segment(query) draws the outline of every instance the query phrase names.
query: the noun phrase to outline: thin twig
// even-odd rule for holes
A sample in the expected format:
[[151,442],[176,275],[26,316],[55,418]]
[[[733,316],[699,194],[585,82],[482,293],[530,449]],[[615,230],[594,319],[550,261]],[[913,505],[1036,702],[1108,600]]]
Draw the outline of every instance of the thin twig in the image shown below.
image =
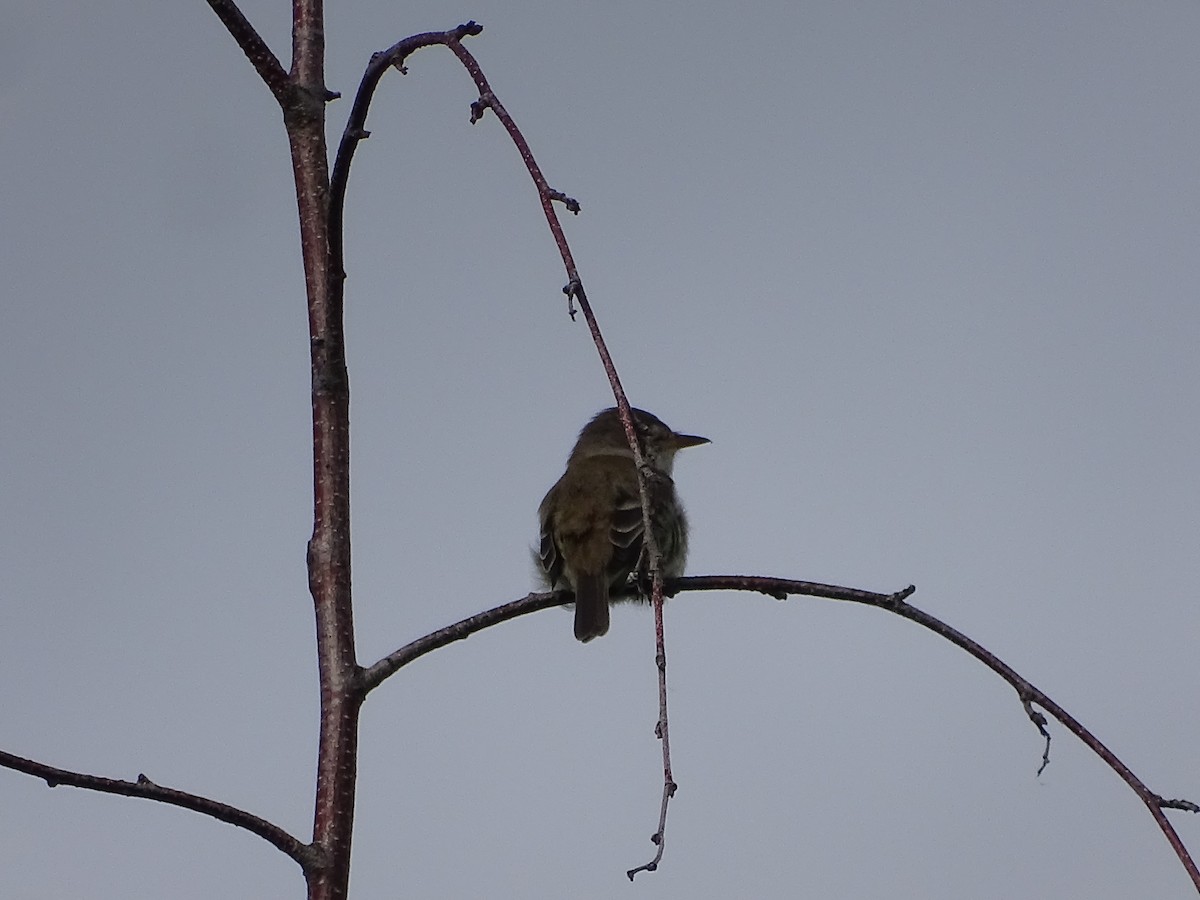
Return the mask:
[[[1012,686],[1041,734],[1048,738],[1044,716],[1031,707],[1033,703],[1047,711],[1105,761],[1144,802],[1199,891],[1200,871],[1162,810],[1171,808],[1200,814],[1200,805],[1185,799],[1166,799],[1150,790],[1109,749],[1061,707],[986,648],[944,622],[906,602],[916,589],[911,586],[890,594],[814,582],[758,576],[712,575],[675,578],[664,583],[664,594],[669,597],[691,591],[743,591],[761,593],[781,601],[791,596],[807,596],[862,604],[900,615],[951,641],[997,673]],[[568,593],[537,593],[466,619],[405,645],[362,672],[362,682],[367,690],[372,689],[403,666],[425,654],[502,621],[568,602]],[[631,872],[654,869],[655,861]],[[661,815],[665,819],[666,797]],[[652,839],[663,840],[658,832]]]
[[144,775],[139,774],[136,781],[114,779],[66,770],[0,751],[0,765],[45,780],[49,788],[64,785],[100,792],[153,800],[193,811],[245,829],[267,841],[293,859],[307,871],[321,869],[321,853],[316,847],[303,843],[276,825],[248,812],[208,798],[155,784]]
[[[676,578],[664,583],[664,594],[669,597],[691,591],[744,591],[761,593],[781,601],[790,596],[807,596],[867,605],[900,615],[952,642],[996,672],[1015,689],[1032,722],[1048,742],[1045,717],[1031,706],[1039,705],[1103,759],[1142,800],[1199,891],[1200,871],[1162,810],[1171,809],[1200,813],[1200,805],[1185,799],[1165,799],[1151,790],[1095,736],[1049,697],[986,648],[939,619],[906,602],[916,589],[912,586],[890,594],[814,582],[759,576],[714,575]],[[363,671],[363,683],[369,691],[406,664],[431,651],[497,623],[563,603],[571,598],[564,593],[534,594],[461,621],[404,646]],[[630,877],[642,870],[654,871],[656,860],[630,872]],[[667,796],[665,792],[660,818],[665,820]],[[662,841],[661,828],[651,840]],[[668,769],[666,791],[673,784]]]
[[634,425],[630,405],[588,299],[563,229],[554,207],[554,202],[561,202],[573,213],[580,211],[578,202],[550,186],[535,158],[525,137],[494,92],[473,55],[457,40],[448,45],[467,69],[479,90],[479,99],[472,104],[471,122],[479,121],[485,109],[491,109],[500,121],[517,148],[536,187],[546,220],[560,253],[569,280],[564,290],[568,300],[568,313],[575,318],[574,302],[578,301],[611,387],[634,459],[638,480],[643,519],[644,553],[651,582],[651,601],[655,610],[656,630],[656,659],[658,674],[660,706],[656,732],[662,741],[664,778],[663,797],[658,828],[652,839],[658,845],[654,861],[627,873],[631,879],[640,870],[654,870],[662,857],[667,806],[677,787],[673,780],[670,753],[666,682],[666,655],[662,616],[663,588],[661,572],[661,554],[653,532],[648,486],[649,471]]
[[500,121],[516,147],[536,187],[546,220],[561,255],[569,282],[564,291],[568,297],[568,309],[574,319],[572,300],[579,299],[585,310],[591,332],[599,350],[619,405],[624,396],[599,329],[589,311],[576,265],[553,204],[561,201],[572,213],[578,213],[580,204],[562,192],[551,188],[535,159],[527,140],[492,89],[476,59],[459,41],[455,40],[447,44],[470,74],[479,92],[479,98],[471,106],[471,123],[479,121],[485,109],[491,109]]
[[1045,718],[1031,708],[1033,704],[1046,711],[1100,757],[1135,793],[1147,808],[1197,888],[1200,892],[1200,871],[1162,810],[1169,808],[1200,812],[1200,807],[1190,801],[1166,800],[1151,790],[1106,746],[1070,714],[989,650],[939,619],[907,603],[906,599],[915,589],[911,587],[895,594],[883,594],[808,582],[753,576],[693,576],[677,579],[671,584],[676,591],[753,590],[779,598],[795,594],[859,603],[884,609],[917,623],[950,641],[989,667],[1014,688],[1028,715],[1047,742],[1039,775],[1048,762],[1049,735],[1045,728]]
[[344,207],[350,167],[359,142],[371,136],[365,125],[371,101],[382,75],[391,67],[403,74],[407,71],[404,65],[406,58],[420,48],[438,45],[457,45],[464,36],[479,35],[483,27],[471,20],[448,31],[422,33],[405,38],[386,50],[373,54],[362,77],[340,141],[331,175],[329,203],[330,253],[332,271],[336,277],[344,278]]
[[281,105],[285,105],[292,86],[287,72],[280,62],[235,3],[230,0],[208,0],[209,5],[215,12],[265,83]]
[[669,728],[667,713],[666,666],[663,608],[663,586],[661,576],[656,571],[653,609],[655,621],[660,717],[656,729],[656,736],[661,740],[663,760],[664,779],[658,827],[650,839],[656,846],[655,855],[650,861],[627,871],[627,876],[631,882],[640,871],[655,872],[665,850],[665,831],[667,814],[670,800],[677,790],[677,785],[673,778],[670,751]]
[[401,668],[432,651],[467,638],[481,630],[526,614],[561,605],[571,601],[571,596],[563,592],[530,593],[522,598],[467,618],[425,636],[402,647],[370,666],[361,670],[359,674],[359,684],[364,694],[370,692]]

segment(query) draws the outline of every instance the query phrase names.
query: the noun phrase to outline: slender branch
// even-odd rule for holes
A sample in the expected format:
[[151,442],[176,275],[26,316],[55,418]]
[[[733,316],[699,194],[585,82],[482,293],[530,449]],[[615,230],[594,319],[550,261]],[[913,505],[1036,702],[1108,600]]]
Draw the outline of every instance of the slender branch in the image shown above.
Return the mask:
[[[659,705],[659,718],[656,728],[656,735],[661,741],[663,759],[664,781],[660,805],[659,826],[650,839],[656,846],[656,853],[650,861],[627,871],[627,876],[631,882],[640,871],[656,871],[665,850],[665,828],[669,803],[678,788],[673,778],[670,749],[667,703],[666,665],[663,607],[664,589],[661,573],[657,568],[659,556],[655,555],[651,559],[653,571],[652,601],[655,621],[656,641],[656,665],[658,673]],[[647,517],[645,528],[649,530],[649,521]],[[647,515],[644,501],[644,515]],[[657,547],[652,551],[657,554]]]
[[292,87],[289,77],[279,60],[232,0],[208,0],[209,4],[245,54],[271,92],[283,106],[287,103]]
[[[633,426],[630,405],[586,294],[554,204],[559,202],[576,215],[580,209],[578,202],[550,186],[534,156],[526,138],[494,92],[476,59],[462,44],[462,38],[480,34],[483,28],[472,20],[447,32],[429,32],[408,37],[372,58],[362,78],[340,142],[331,177],[330,194],[330,260],[334,276],[344,278],[344,207],[350,166],[358,143],[370,135],[364,126],[372,97],[384,72],[391,67],[405,74],[404,60],[419,48],[441,44],[449,47],[463,64],[477,87],[480,96],[471,106],[471,123],[479,121],[487,108],[493,111],[513,141],[535,185],[544,214],[567,272],[568,313],[575,318],[575,300],[579,303],[613,391],[632,451],[637,471],[644,526],[645,553],[651,578],[651,600],[655,610],[657,663],[660,709],[656,732],[662,741],[664,778],[663,799],[658,828],[654,837],[658,848],[654,861],[640,868],[653,870],[662,857],[667,805],[676,788],[671,769],[666,681],[666,657],[662,610],[661,555],[653,533],[647,478],[647,466]],[[363,673],[365,690],[370,690],[410,659],[405,648]],[[471,627],[467,627],[461,638],[486,625],[477,623]]]
[[278,826],[248,812],[208,798],[155,784],[144,775],[139,773],[136,781],[119,780],[66,770],[0,751],[0,765],[45,780],[50,788],[65,785],[99,792],[153,800],[193,811],[242,828],[262,838],[293,859],[307,871],[321,868],[323,861],[319,848],[301,842]]
[[[569,309],[573,319],[574,315],[570,302],[582,289],[581,280],[563,230],[553,205],[555,201],[561,202],[576,215],[580,208],[578,203],[561,192],[550,187],[523,134],[494,92],[477,61],[458,39],[447,44],[467,69],[479,92],[479,98],[471,106],[471,123],[479,121],[486,109],[491,109],[500,121],[516,147],[536,187],[543,211],[563,261],[568,278],[568,287],[563,290],[568,294]],[[603,347],[603,341],[593,319],[589,322],[593,337],[597,341],[598,349]],[[601,349],[602,358],[607,357],[607,349]],[[610,382],[615,376],[615,372],[610,372]],[[618,382],[613,390],[620,391]]]
[[917,623],[955,644],[990,668],[1014,688],[1028,715],[1047,742],[1039,774],[1047,763],[1050,737],[1045,728],[1045,718],[1031,706],[1041,707],[1099,756],[1134,792],[1147,808],[1192,880],[1195,887],[1200,891],[1200,870],[1162,810],[1171,808],[1200,813],[1200,807],[1188,800],[1167,800],[1150,790],[1115,754],[1076,719],[992,652],[941,620],[907,603],[905,599],[916,590],[912,586],[894,594],[883,594],[815,583],[754,576],[693,576],[674,580],[671,586],[675,591],[740,590],[758,591],[780,599],[797,594],[858,603],[884,609]]
[[447,45],[460,41],[462,37],[479,35],[483,27],[471,21],[444,32],[428,32],[407,37],[386,50],[373,54],[361,80],[339,144],[331,177],[329,207],[331,268],[336,277],[344,278],[344,207],[350,167],[359,142],[369,137],[370,133],[365,127],[371,101],[382,75],[390,68],[406,74],[404,63],[408,56],[420,48],[437,45]]
[[530,594],[525,597],[469,617],[418,639],[398,649],[369,667],[360,670],[359,684],[364,694],[374,689],[404,666],[429,653],[455,642],[463,640],[484,629],[520,616],[571,602],[572,597],[566,592],[543,592]]
[[655,615],[656,657],[659,697],[659,716],[655,731],[661,741],[663,757],[663,793],[658,827],[652,838],[658,849],[652,861],[627,872],[631,881],[638,871],[654,871],[663,856],[667,807],[678,786],[673,779],[670,751],[666,680],[666,655],[663,618],[663,585],[661,571],[661,554],[654,534],[647,479],[654,477],[647,464],[634,427],[631,410],[613,361],[585,291],[554,204],[561,201],[575,215],[580,209],[577,201],[550,187],[523,134],[492,89],[476,60],[458,40],[448,44],[467,69],[479,90],[479,98],[472,106],[471,122],[479,121],[485,109],[491,109],[500,121],[517,148],[536,187],[546,220],[560,253],[568,278],[568,283],[564,290],[568,298],[568,313],[575,318],[574,302],[578,301],[611,387],[634,459],[637,474],[643,519],[643,551],[651,581],[651,600]]
[[[670,579],[664,583],[664,594],[669,597],[692,591],[743,591],[761,593],[781,601],[791,596],[807,596],[866,605],[902,616],[949,640],[992,669],[1013,687],[1031,719],[1048,741],[1044,716],[1032,708],[1033,703],[1047,711],[1098,755],[1123,779],[1145,804],[1199,891],[1200,871],[1162,810],[1171,808],[1200,814],[1200,805],[1185,799],[1166,799],[1152,791],[1098,739],[1066,711],[990,651],[950,625],[906,602],[916,589],[912,586],[891,594],[807,581],[760,576],[710,575]],[[405,645],[362,671],[360,681],[365,692],[373,689],[404,666],[427,653],[503,621],[570,601],[566,592],[536,593],[468,618]],[[637,871],[653,870],[653,862],[627,873],[632,878]]]

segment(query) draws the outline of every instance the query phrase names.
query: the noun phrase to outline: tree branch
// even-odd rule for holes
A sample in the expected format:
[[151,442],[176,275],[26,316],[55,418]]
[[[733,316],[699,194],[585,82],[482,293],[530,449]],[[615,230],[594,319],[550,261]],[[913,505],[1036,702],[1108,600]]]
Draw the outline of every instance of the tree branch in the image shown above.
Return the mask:
[[990,668],[1014,688],[1027,714],[1047,743],[1040,772],[1048,762],[1050,735],[1045,729],[1045,717],[1032,708],[1034,704],[1045,710],[1101,758],[1142,800],[1184,867],[1196,888],[1200,891],[1200,870],[1162,810],[1171,808],[1200,813],[1200,806],[1185,800],[1166,800],[1151,790],[1106,746],[1078,721],[1049,697],[989,650],[939,619],[907,603],[905,599],[916,590],[912,586],[893,594],[883,594],[808,582],[753,576],[694,576],[677,579],[670,584],[674,591],[742,590],[757,591],[783,600],[790,595],[805,595],[863,604],[886,610],[921,625],[953,643]]
[[379,82],[386,71],[393,67],[402,74],[407,72],[404,63],[407,57],[420,48],[460,41],[462,37],[479,35],[483,27],[471,21],[444,32],[428,32],[407,37],[386,50],[373,54],[362,77],[340,141],[331,176],[329,207],[331,267],[335,276],[344,279],[344,207],[350,167],[359,142],[371,136],[365,126],[370,105]]
[[324,857],[316,847],[303,843],[276,825],[248,812],[211,799],[155,784],[143,774],[139,774],[136,781],[119,780],[66,770],[0,751],[0,765],[45,780],[50,788],[65,785],[99,792],[153,800],[193,811],[245,829],[267,841],[297,862],[306,871],[321,869]]
[[291,82],[281,63],[237,6],[232,0],[208,0],[209,4],[241,48],[264,82],[282,106],[286,104],[291,90]]
[[400,648],[359,673],[359,684],[364,694],[374,689],[404,666],[427,654],[457,641],[463,640],[484,629],[526,614],[561,605],[572,600],[568,593],[560,592],[530,593],[525,597],[472,616],[427,635]]
[[[1144,803],[1199,891],[1200,871],[1163,811],[1171,808],[1200,814],[1200,806],[1190,800],[1165,798],[1151,791],[1123,762],[1093,734],[1054,701],[985,647],[936,617],[906,602],[916,589],[912,586],[890,594],[806,581],[758,576],[712,575],[670,579],[663,584],[666,597],[693,591],[744,591],[761,593],[781,601],[791,596],[808,596],[871,606],[906,618],[945,638],[988,666],[1014,688],[1030,719],[1049,744],[1044,716],[1032,708],[1034,704],[1045,710],[1108,764]],[[372,690],[402,667],[429,652],[504,621],[570,601],[567,592],[535,593],[463,620],[405,645],[360,673],[364,691]],[[653,869],[651,862],[627,874]]]
[[630,405],[588,299],[554,205],[560,201],[575,215],[580,211],[579,203],[562,192],[551,188],[523,134],[492,89],[478,63],[459,41],[448,44],[469,72],[479,91],[479,99],[472,104],[471,123],[479,120],[487,108],[493,111],[516,146],[536,187],[543,211],[565,267],[569,283],[563,289],[568,299],[568,314],[575,319],[574,301],[578,301],[611,387],[634,459],[643,518],[643,549],[651,582],[651,602],[654,609],[659,706],[659,715],[655,731],[661,742],[663,763],[663,789],[658,826],[651,839],[658,849],[651,861],[626,872],[631,881],[639,871],[655,871],[664,853],[666,819],[669,802],[678,788],[673,778],[670,750],[666,679],[666,656],[663,611],[663,583],[661,571],[661,554],[654,533],[648,486],[650,473],[634,425]]

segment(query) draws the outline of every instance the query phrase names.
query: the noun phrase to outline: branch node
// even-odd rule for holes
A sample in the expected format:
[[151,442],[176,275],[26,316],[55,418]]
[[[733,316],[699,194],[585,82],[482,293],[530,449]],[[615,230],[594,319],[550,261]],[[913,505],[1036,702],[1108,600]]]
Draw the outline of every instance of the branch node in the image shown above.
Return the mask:
[[[653,872],[657,870],[657,862],[652,862],[626,872],[627,876],[630,881],[633,882],[636,874],[642,871]],[[655,835],[650,839],[653,841],[661,836]]]
[[561,202],[567,210],[576,215],[581,211],[581,207],[578,201],[562,192],[554,189],[548,189],[547,194],[550,200]]
[[1048,720],[1042,712],[1033,708],[1031,698],[1022,691],[1021,696],[1022,704],[1029,719],[1033,722],[1044,739],[1045,743],[1042,760],[1035,777],[1039,777],[1048,766],[1051,736],[1046,727]]
[[306,860],[305,865],[315,871],[323,871],[328,870],[331,866],[331,856],[326,848],[315,842],[304,845],[302,849]]
[[568,313],[573,322],[575,321],[577,312],[575,305],[575,299],[582,291],[582,285],[579,279],[575,278],[562,288],[563,292],[568,297]]
[[336,91],[325,89],[324,94],[324,98],[327,103],[341,98],[341,93]]
[[455,29],[455,35],[456,39],[460,40],[464,37],[469,36],[478,36],[484,28],[473,20],[469,20],[467,23],[461,24]]
[[494,96],[489,92],[483,92],[477,100],[473,101],[470,105],[471,112],[470,123],[474,124],[481,120],[486,110],[493,106]]
[[1177,809],[1194,813],[1200,813],[1200,805],[1184,799],[1175,799],[1167,800],[1155,794],[1154,798],[1160,807],[1166,809]]
[[889,595],[885,601],[885,607],[895,610],[904,605],[907,598],[916,592],[916,586],[911,584],[905,588]]

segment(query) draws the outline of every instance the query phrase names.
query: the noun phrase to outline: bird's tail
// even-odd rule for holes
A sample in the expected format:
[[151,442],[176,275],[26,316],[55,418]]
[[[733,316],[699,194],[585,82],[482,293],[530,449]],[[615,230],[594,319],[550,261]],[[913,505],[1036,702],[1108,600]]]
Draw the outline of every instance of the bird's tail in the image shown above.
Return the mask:
[[607,579],[603,571],[595,575],[580,575],[575,586],[576,601],[575,606],[574,633],[576,638],[583,643],[608,633],[610,622]]

